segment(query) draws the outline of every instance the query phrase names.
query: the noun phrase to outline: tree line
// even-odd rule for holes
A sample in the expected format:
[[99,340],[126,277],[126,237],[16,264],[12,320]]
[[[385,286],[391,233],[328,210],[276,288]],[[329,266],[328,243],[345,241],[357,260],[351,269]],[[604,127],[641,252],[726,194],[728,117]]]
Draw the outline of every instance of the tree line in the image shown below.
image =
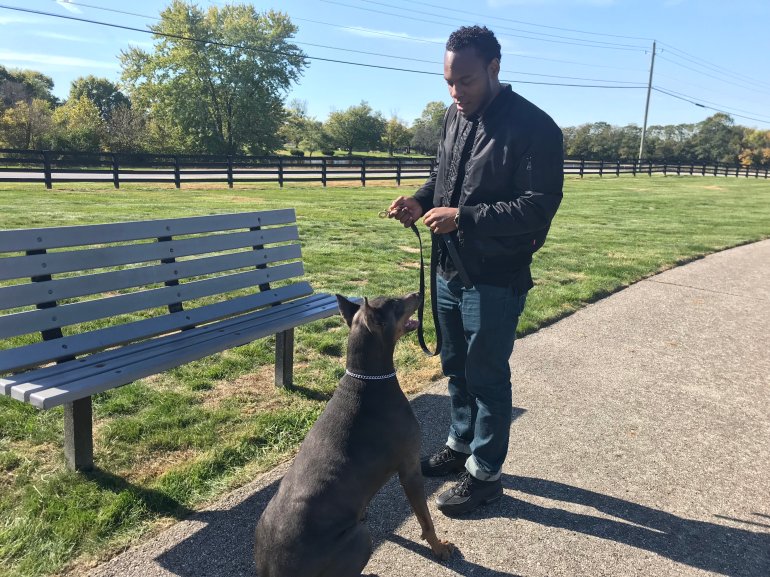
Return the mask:
[[[130,47],[119,55],[122,71],[120,83],[93,76],[81,77],[72,82],[67,99],[61,101],[53,95],[53,79],[35,70],[13,70],[0,66],[0,147],[57,150],[202,154],[269,154],[286,147],[295,155],[348,153],[378,150],[390,153],[414,152],[435,155],[446,104],[436,101],[427,103],[420,117],[409,124],[397,117],[387,118],[364,102],[330,114],[325,122],[308,116],[306,101],[285,102],[285,95],[308,64],[305,54],[291,40],[298,30],[285,13],[274,11],[259,12],[251,5],[210,6],[205,10],[181,0],[175,0],[160,13],[159,21],[150,27],[156,34],[151,50]],[[655,161],[720,163],[762,166],[770,165],[770,132],[736,125],[730,116],[720,112],[699,123],[651,126],[646,133],[644,158]],[[565,157],[592,160],[631,160],[638,157],[641,128],[635,125],[619,127],[602,122],[563,128]]]

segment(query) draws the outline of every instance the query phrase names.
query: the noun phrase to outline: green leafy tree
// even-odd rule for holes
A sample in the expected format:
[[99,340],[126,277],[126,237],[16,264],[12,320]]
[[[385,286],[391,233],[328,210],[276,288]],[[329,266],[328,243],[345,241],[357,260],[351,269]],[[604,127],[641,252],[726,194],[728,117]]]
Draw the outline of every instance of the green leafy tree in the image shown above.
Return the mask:
[[306,126],[306,131],[302,142],[312,157],[313,152],[326,150],[333,147],[332,141],[326,131],[322,122],[315,120],[309,120]]
[[36,149],[44,148],[49,145],[52,122],[52,111],[50,103],[42,99],[34,98],[30,101],[22,100],[6,110],[0,115],[0,146],[9,148]]
[[378,146],[385,129],[386,122],[380,112],[374,112],[366,102],[362,101],[360,105],[350,107],[346,110],[331,113],[326,123],[326,130],[334,142],[341,148],[347,151],[350,156],[354,150],[371,150]]
[[52,93],[54,82],[50,77],[34,70],[8,69],[0,65],[0,106],[9,107],[20,101],[30,102],[34,99],[44,100],[54,107],[59,101]]
[[[160,14],[160,21],[150,27],[153,32],[170,36],[157,36],[153,50],[149,52],[133,47],[121,54],[123,75],[133,105],[150,112],[156,146],[192,152],[263,154],[280,147],[279,129],[284,119],[283,95],[292,83],[297,80],[306,64],[304,52],[289,41],[298,30],[284,13],[272,11],[260,13],[251,5],[210,6],[204,11],[195,5],[175,0]],[[208,44],[180,38],[207,39]]]
[[117,85],[105,78],[99,78],[92,75],[78,78],[72,82],[69,94],[69,99],[78,99],[83,96],[89,98],[97,107],[103,120],[108,121],[116,108],[120,106],[129,107],[130,103],[129,99],[122,93]]
[[96,105],[88,97],[82,96],[80,98],[68,100],[66,104],[57,108],[53,113],[52,119],[54,124],[53,145],[54,149],[81,151],[96,151],[100,150],[101,141],[105,133],[105,124]]
[[447,108],[443,102],[437,101],[432,101],[426,105],[420,117],[414,121],[412,128],[411,146],[415,149],[425,154],[435,154],[437,150],[444,117]]
[[284,122],[280,130],[280,135],[284,142],[288,144],[290,148],[298,149],[303,141],[306,137],[311,120],[308,116],[307,111],[307,104],[305,100],[293,99],[287,107]]
[[104,140],[107,150],[114,152],[141,152],[150,150],[147,117],[143,112],[124,104],[114,107],[111,111],[110,116],[105,122],[105,133]]
[[392,157],[395,149],[404,147],[409,145],[412,135],[410,129],[399,119],[394,115],[385,125],[381,143]]
[[697,159],[703,162],[716,162],[732,164],[737,163],[740,152],[742,136],[742,130],[734,125],[732,117],[723,113],[718,113],[697,124],[697,130],[692,139],[693,151]]

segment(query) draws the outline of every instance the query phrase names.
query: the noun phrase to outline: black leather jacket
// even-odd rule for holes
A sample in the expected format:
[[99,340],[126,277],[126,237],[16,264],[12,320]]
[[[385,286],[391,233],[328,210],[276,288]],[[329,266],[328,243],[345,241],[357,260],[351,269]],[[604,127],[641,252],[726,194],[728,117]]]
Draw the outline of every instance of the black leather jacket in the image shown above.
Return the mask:
[[[525,271],[530,289],[529,266],[533,253],[543,246],[552,220],[561,202],[563,182],[563,147],[561,130],[546,113],[513,91],[509,85],[503,85],[500,92],[482,113],[467,164],[459,198],[460,219],[457,235],[463,264],[474,283],[502,285],[511,284]],[[452,190],[446,190],[454,140],[466,121],[453,103],[446,113],[439,145],[436,168],[427,181],[414,195],[425,213],[433,207],[450,206]]]

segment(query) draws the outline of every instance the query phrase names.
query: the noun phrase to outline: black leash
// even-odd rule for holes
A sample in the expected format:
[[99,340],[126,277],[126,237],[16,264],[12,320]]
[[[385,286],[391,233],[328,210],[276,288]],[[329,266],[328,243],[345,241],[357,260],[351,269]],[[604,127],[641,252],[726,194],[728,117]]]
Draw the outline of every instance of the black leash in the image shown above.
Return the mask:
[[[424,313],[425,289],[423,243],[418,227],[413,223],[410,227],[418,239],[420,256],[420,274],[419,287],[420,301],[418,307],[418,328],[417,335],[420,346],[424,353],[429,356],[437,356],[441,350],[442,342],[438,316],[436,296],[436,270],[438,258],[435,235],[431,233],[430,285],[431,301],[431,308],[436,336],[436,347],[435,352],[431,352],[425,341],[424,332]],[[463,265],[453,239],[450,234],[441,234],[442,239],[448,249],[450,257],[465,288],[470,289],[473,285]],[[379,216],[385,219],[388,215],[388,211],[380,211]]]

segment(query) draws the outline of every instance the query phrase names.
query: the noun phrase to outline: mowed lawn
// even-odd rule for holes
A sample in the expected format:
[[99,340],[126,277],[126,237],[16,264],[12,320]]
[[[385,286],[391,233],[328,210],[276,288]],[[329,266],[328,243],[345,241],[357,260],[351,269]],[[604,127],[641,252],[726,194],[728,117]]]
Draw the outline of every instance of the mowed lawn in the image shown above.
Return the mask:
[[[95,473],[79,474],[65,471],[62,453],[62,410],[42,412],[0,396],[0,574],[11,576],[65,574],[95,564],[169,525],[189,512],[290,457],[332,393],[343,371],[347,331],[336,316],[298,329],[296,337],[295,388],[286,392],[273,387],[272,339],[265,339],[95,397]],[[563,202],[545,247],[536,255],[533,270],[536,281],[519,328],[522,336],[650,275],[721,249],[770,237],[770,181],[740,178],[630,177],[567,179]],[[41,185],[0,184],[0,206],[4,228],[52,226],[185,216],[291,207],[296,208],[308,278],[317,290],[363,296],[417,291],[419,258],[415,235],[394,222],[376,217],[398,194],[408,194],[417,186],[336,186],[325,189],[314,185],[238,185],[233,189],[215,185],[184,185],[180,191],[168,186],[125,185],[118,191],[104,185],[59,185],[47,192]],[[441,377],[438,361],[422,355],[412,334],[399,345],[396,358],[403,387],[412,394]],[[434,343],[432,328],[427,326],[427,339]]]

